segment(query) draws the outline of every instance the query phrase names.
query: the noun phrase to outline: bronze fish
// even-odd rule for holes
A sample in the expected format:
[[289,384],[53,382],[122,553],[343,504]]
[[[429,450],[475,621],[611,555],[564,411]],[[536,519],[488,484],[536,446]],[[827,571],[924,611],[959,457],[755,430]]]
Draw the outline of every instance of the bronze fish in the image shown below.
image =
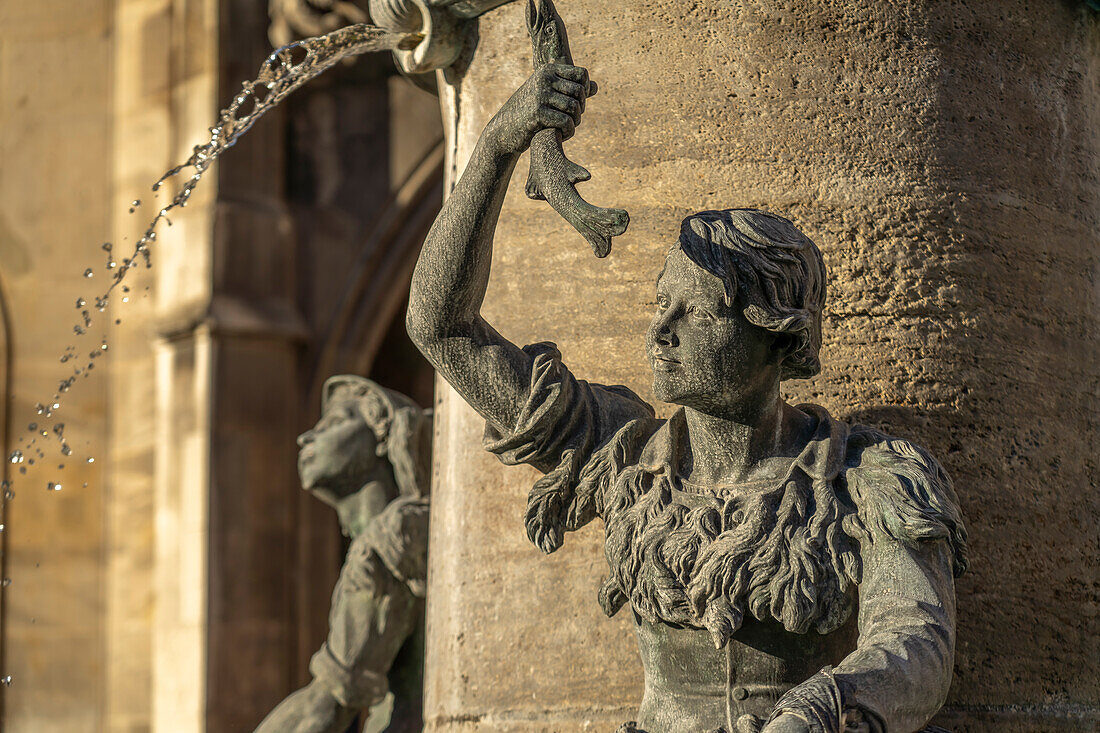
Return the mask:
[[[592,178],[589,171],[567,159],[564,154],[560,129],[543,129],[535,135],[530,146],[530,167],[525,194],[532,199],[548,201],[556,211],[587,239],[597,257],[606,257],[611,249],[611,238],[625,232],[629,222],[627,210],[598,207],[588,203],[576,192],[575,183]],[[528,0],[526,15],[527,26],[532,42],[535,69],[547,63],[573,64],[564,25],[551,0]]]

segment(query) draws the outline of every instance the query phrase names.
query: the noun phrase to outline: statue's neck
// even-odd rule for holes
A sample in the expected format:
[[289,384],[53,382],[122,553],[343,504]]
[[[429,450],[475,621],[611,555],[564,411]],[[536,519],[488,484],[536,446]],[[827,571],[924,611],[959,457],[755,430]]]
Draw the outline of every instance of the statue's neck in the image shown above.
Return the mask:
[[721,485],[736,484],[752,480],[763,462],[773,457],[797,454],[799,437],[803,432],[805,416],[785,403],[776,393],[773,398],[759,401],[747,409],[730,416],[718,416],[702,412],[692,408],[684,408],[689,450],[685,456],[682,475],[695,483],[706,485]]
[[334,505],[343,534],[353,538],[361,534],[375,517],[383,511],[385,507],[397,494],[396,484],[386,472],[379,472],[359,490],[338,500]]

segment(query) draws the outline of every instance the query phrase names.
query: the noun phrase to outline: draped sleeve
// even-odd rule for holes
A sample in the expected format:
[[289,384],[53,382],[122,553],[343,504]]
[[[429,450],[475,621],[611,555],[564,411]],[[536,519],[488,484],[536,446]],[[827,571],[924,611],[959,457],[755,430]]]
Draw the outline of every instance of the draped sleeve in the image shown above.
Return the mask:
[[561,361],[561,355],[554,344],[545,342],[523,347],[533,358],[527,399],[511,429],[503,432],[487,422],[483,445],[507,465],[530,464],[544,473],[530,491],[526,520],[528,538],[545,552],[552,552],[562,545],[564,532],[579,529],[601,513],[603,493],[617,466],[629,458],[624,453],[635,453],[659,425],[651,406],[626,387],[593,384],[577,379]]

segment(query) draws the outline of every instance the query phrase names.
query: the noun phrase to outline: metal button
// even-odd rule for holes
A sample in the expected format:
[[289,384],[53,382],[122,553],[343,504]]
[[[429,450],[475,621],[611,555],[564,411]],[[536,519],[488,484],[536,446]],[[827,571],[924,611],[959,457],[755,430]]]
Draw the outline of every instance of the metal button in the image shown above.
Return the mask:
[[732,693],[734,698],[739,701],[745,700],[748,696],[748,690],[744,687],[738,686],[733,688]]

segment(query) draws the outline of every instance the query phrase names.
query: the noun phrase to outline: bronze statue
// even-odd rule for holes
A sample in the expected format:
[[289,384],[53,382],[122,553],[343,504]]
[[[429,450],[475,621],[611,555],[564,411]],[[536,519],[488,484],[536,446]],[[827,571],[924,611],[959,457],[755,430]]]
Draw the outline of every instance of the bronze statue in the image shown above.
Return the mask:
[[788,405],[779,394],[782,380],[811,378],[818,370],[826,273],[815,244],[784,217],[756,210],[703,211],[686,218],[657,278],[657,307],[645,338],[656,396],[681,408],[668,420],[655,419],[653,409],[626,387],[591,384],[573,377],[550,342],[517,348],[479,315],[490,272],[492,238],[509,179],[520,155],[542,129],[571,138],[595,89],[583,67],[551,62],[540,66],[489,122],[426,240],[414,275],[407,321],[410,336],[437,370],[487,420],[485,445],[507,464],[528,463],[546,473],[531,489],[526,519],[528,537],[547,553],[559,548],[567,532],[600,517],[605,524],[608,573],[598,599],[608,616],[627,606],[634,617],[647,685],[636,722],[622,728],[652,733],[915,731],[925,725],[946,699],[952,676],[955,628],[954,578],[966,569],[966,534],[950,480],[929,453],[903,439],[835,420],[818,405]]
[[386,731],[408,733],[422,729],[422,632],[426,566],[431,420],[411,399],[357,376],[335,376],[324,384],[320,422],[299,437],[299,472],[303,487],[337,511],[342,530],[352,541],[333,594],[328,638],[309,663],[313,680],[280,703],[257,728],[257,733],[344,733],[357,714],[381,703],[389,691],[394,692],[394,705]]

